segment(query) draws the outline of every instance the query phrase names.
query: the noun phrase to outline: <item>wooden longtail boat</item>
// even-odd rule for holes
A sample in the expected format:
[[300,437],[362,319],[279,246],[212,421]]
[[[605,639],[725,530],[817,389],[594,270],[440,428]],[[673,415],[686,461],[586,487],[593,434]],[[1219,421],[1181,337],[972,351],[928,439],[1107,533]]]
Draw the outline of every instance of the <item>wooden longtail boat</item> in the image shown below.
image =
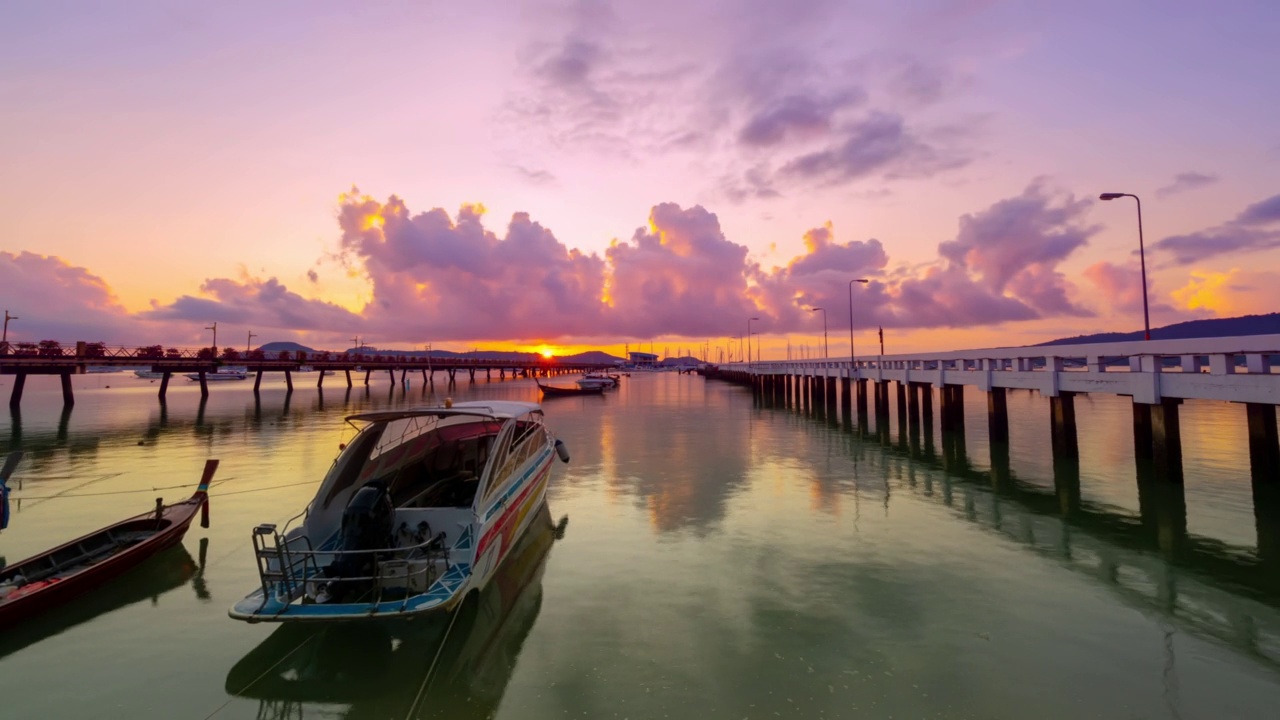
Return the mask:
[[197,512],[202,510],[201,525],[208,528],[208,486],[218,466],[218,460],[207,460],[197,491],[187,500],[165,506],[158,497],[155,510],[122,521],[0,570],[0,631],[113,580],[157,553],[180,542]]
[[544,396],[567,396],[590,395],[599,395],[604,393],[605,385],[592,385],[572,387],[549,385],[544,385],[538,382],[538,386]]

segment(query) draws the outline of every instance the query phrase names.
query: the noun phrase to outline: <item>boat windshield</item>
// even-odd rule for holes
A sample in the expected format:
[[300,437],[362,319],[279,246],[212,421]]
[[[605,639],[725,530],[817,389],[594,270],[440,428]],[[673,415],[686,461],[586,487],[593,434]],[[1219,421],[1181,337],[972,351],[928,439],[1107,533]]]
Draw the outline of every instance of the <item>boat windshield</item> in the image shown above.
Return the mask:
[[372,482],[386,484],[395,507],[420,506],[469,506],[480,474],[487,462],[490,445],[502,426],[498,420],[470,415],[444,416],[425,415],[399,418],[375,423],[365,428],[347,449],[320,491],[321,503],[317,510],[323,511],[332,506],[343,507],[353,490]]

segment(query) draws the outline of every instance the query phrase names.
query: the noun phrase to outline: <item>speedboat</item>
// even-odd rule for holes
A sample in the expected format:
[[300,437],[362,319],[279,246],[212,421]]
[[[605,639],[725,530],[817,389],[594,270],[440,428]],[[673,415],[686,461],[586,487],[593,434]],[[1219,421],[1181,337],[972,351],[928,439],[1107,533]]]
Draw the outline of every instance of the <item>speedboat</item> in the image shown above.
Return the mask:
[[583,388],[594,387],[607,388],[616,387],[620,384],[617,376],[613,376],[601,374],[588,373],[575,382],[578,386]]
[[258,525],[251,533],[261,585],[229,610],[230,617],[251,622],[311,622],[421,615],[451,609],[472,591],[482,589],[531,523],[546,494],[553,456],[568,463],[568,449],[546,428],[539,404],[513,401],[476,401],[452,404],[446,400],[445,406],[366,413],[346,418],[359,432],[340,452],[308,507],[280,528],[273,524]]
[[[247,372],[222,368],[215,372],[207,372],[203,375],[206,381],[226,381],[245,380],[247,377]],[[200,381],[200,373],[188,373],[184,376],[193,381]]]

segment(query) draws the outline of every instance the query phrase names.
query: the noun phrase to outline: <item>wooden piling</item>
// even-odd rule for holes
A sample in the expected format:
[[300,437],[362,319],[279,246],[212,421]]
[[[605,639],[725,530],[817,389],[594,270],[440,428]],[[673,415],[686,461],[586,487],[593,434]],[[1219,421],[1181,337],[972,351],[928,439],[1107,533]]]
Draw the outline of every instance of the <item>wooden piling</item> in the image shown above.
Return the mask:
[[165,404],[168,385],[171,375],[170,371],[163,371],[162,374],[161,383],[159,389],[158,397],[161,404]]
[[284,372],[286,381],[287,391],[286,389],[287,394],[291,394],[293,391],[293,385],[291,377],[291,372],[288,368]]
[[323,381],[325,373],[325,369],[319,368],[321,369],[317,369],[318,376],[316,388],[322,389],[323,385]]
[[65,407],[72,407],[75,403],[72,386],[70,373],[60,373],[61,388]]
[[260,385],[263,375],[263,369],[258,369],[255,376],[255,380],[253,390],[255,396],[259,393]]
[[207,399],[209,394],[206,376],[206,371],[202,370],[198,372],[198,376],[200,387],[202,400]]
[[353,386],[350,369],[345,369],[344,371],[345,375],[347,388],[351,389]]
[[364,381],[364,386],[369,386],[371,374],[372,370],[367,368],[366,367],[366,371]]
[[10,407],[15,409],[19,407],[23,395],[27,374],[22,372],[17,372],[15,375],[15,381],[11,392]]

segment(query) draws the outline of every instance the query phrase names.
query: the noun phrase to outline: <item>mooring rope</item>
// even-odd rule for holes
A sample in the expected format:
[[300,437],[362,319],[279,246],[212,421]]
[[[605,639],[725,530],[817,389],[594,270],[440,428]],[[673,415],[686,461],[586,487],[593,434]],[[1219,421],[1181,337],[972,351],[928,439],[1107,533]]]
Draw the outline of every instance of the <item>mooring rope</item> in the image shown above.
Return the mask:
[[434,673],[435,668],[446,645],[453,627],[457,619],[462,613],[462,604],[466,602],[465,596],[462,602],[452,611],[450,621],[442,638],[439,646],[406,716],[406,720],[412,719],[424,697]]
[[205,716],[204,720],[209,720],[218,714],[237,698],[245,693],[254,685],[273,671],[281,664],[313,639],[321,631],[317,631],[309,636],[243,687],[210,713]]
[[[180,485],[91,493],[80,493],[70,494],[66,491],[47,496],[32,496],[10,497],[11,501],[27,501],[120,495],[127,494],[148,493],[173,489],[191,488],[190,482]],[[222,497],[254,492],[259,492],[304,485],[315,484],[316,481],[300,481],[302,482],[288,483],[226,492],[210,493],[210,497]],[[226,478],[210,483],[211,488],[237,478]]]

